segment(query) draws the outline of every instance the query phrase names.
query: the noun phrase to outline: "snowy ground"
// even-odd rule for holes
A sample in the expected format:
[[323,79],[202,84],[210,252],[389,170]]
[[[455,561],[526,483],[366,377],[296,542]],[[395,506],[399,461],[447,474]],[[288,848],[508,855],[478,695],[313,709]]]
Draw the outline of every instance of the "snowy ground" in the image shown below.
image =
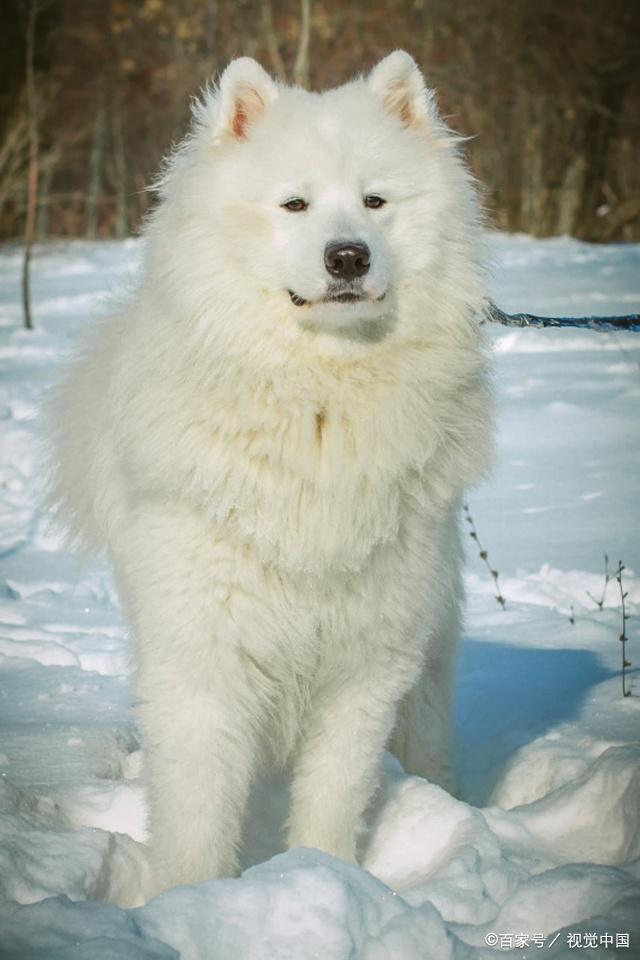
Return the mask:
[[[137,246],[129,244],[76,244],[39,249],[34,264],[36,333],[23,332],[18,301],[19,250],[0,253],[0,436],[0,897],[0,957],[18,960],[136,960],[182,956],[186,960],[436,960],[507,957],[573,957],[580,948],[600,957],[640,957],[640,576],[638,475],[640,464],[640,335],[495,330],[500,417],[499,461],[492,481],[470,497],[471,512],[507,599],[505,611],[495,601],[492,581],[469,540],[468,623],[459,672],[458,723],[460,801],[403,771],[388,757],[385,784],[375,803],[362,870],[313,851],[293,851],[247,869],[242,878],[174,889],[138,910],[124,911],[99,901],[117,896],[117,877],[140,871],[145,806],[140,750],[129,700],[126,634],[105,568],[79,569],[38,512],[36,441],[39,398],[83,326],[101,311],[105,292],[120,289],[136,269]],[[503,308],[553,313],[622,313],[640,309],[640,247],[494,237],[494,297]],[[631,697],[621,697],[619,585],[610,582],[601,611],[586,593],[601,597],[605,550],[613,566],[625,561]],[[273,852],[266,811],[255,808],[245,862],[256,863]]]

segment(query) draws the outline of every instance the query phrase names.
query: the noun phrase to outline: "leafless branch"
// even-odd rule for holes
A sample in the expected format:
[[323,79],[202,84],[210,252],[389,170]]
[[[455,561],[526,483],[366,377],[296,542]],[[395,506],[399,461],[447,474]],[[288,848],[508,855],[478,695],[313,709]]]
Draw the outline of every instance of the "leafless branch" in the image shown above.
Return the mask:
[[630,615],[626,613],[626,609],[625,602],[628,592],[623,590],[622,573],[625,568],[621,560],[619,562],[615,577],[619,586],[621,600],[622,618],[622,629],[619,637],[622,647],[622,687],[623,697],[630,696],[631,692],[626,686],[626,669],[632,665],[626,658],[626,645],[628,638],[626,632],[626,623]]
[[604,553],[605,569],[604,582],[601,596],[599,600],[594,597],[589,591],[585,591],[590,598],[598,607],[601,611],[603,609],[607,588],[610,581],[615,578],[615,574],[610,575],[608,569],[608,556],[606,552]]
[[466,520],[470,527],[469,535],[475,542],[479,552],[479,556],[486,565],[491,575],[494,582],[496,593],[496,599],[503,609],[506,607],[506,599],[502,594],[500,588],[498,571],[494,569],[489,561],[487,551],[480,543],[471,513],[467,504],[463,504]]

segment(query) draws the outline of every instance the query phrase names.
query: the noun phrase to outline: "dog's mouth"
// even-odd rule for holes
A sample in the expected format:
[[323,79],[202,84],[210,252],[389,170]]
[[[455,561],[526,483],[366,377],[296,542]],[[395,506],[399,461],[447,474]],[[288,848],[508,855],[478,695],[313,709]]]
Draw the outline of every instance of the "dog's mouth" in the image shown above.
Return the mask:
[[375,299],[367,296],[362,293],[351,290],[336,292],[329,291],[327,295],[316,301],[310,301],[301,297],[292,290],[287,290],[293,304],[300,307],[318,303],[342,303],[373,302],[379,302],[383,301],[386,295],[386,291],[379,297]]

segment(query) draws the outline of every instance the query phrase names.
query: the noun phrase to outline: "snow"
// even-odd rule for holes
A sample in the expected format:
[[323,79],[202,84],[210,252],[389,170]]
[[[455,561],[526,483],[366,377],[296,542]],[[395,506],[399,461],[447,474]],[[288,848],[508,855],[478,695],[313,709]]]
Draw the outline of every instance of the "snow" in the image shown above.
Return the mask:
[[[467,624],[458,677],[457,708],[459,799],[405,772],[387,755],[383,784],[372,805],[360,868],[308,849],[281,853],[271,825],[282,803],[281,787],[268,783],[252,804],[242,878],[175,888],[134,911],[114,907],[120,884],[144,877],[145,799],[141,751],[130,700],[127,636],[106,566],[79,567],[39,509],[39,405],[81,330],[107,308],[107,299],[135,277],[140,245],[131,242],[54,244],[37,250],[33,264],[35,332],[22,331],[19,299],[20,249],[8,247],[0,253],[0,810],[0,957],[24,960],[166,960],[180,956],[188,960],[348,960],[486,960],[497,957],[573,957],[577,948],[598,956],[640,957],[640,685],[637,678],[640,600],[639,476],[640,456],[640,336],[633,334],[494,328],[499,408],[498,462],[492,479],[469,497],[470,512],[508,604],[501,610],[486,567],[469,539]],[[624,313],[640,309],[640,245],[589,245],[565,238],[541,241],[522,236],[492,235],[494,299],[503,309],[553,314]],[[630,697],[622,698],[619,586],[611,579],[600,610],[606,551],[610,570],[625,562]]]

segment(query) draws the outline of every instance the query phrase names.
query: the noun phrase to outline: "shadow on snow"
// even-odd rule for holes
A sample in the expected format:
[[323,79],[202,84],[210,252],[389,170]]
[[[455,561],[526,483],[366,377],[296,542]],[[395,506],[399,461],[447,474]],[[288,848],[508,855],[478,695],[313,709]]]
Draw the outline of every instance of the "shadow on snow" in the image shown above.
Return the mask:
[[458,672],[456,697],[457,767],[459,796],[476,807],[486,805],[505,765],[515,751],[559,724],[575,719],[592,687],[616,675],[605,668],[593,652],[585,650],[543,649],[466,639],[462,644]]

